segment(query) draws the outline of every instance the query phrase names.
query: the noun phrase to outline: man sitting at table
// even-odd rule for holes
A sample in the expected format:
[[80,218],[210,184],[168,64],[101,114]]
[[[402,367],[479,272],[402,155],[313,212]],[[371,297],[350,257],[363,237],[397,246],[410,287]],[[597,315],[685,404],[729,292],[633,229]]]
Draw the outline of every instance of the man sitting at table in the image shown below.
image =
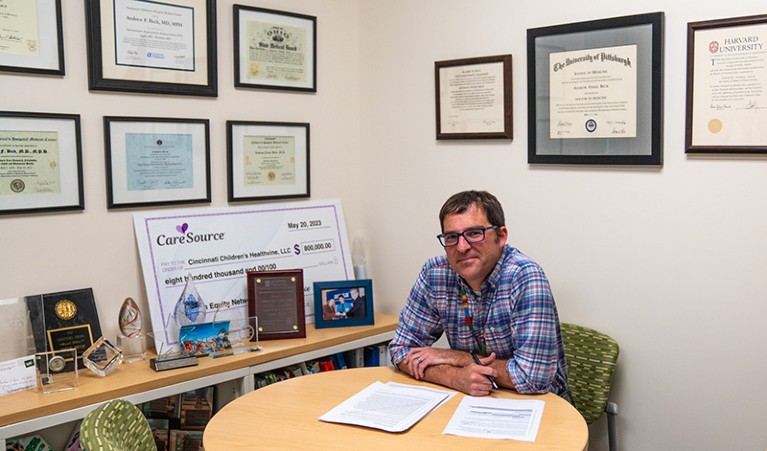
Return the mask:
[[[557,310],[547,278],[539,265],[518,250],[506,244],[508,233],[501,205],[492,194],[482,191],[466,191],[451,196],[442,207],[439,216],[442,232],[438,237],[447,254],[430,259],[423,267],[400,314],[397,330],[390,346],[391,361],[401,370],[416,378],[446,386],[474,396],[488,395],[492,388],[490,377],[501,387],[532,394],[552,392],[569,400],[566,364]],[[451,349],[440,349],[430,346],[445,333]],[[472,353],[479,356],[480,365],[474,363]]]

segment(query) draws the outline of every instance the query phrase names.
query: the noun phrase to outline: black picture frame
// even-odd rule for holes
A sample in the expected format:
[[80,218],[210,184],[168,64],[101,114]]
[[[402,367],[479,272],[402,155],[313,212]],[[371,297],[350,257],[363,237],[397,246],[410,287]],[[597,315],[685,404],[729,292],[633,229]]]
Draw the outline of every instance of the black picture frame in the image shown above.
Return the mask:
[[[5,51],[0,54],[0,71],[61,76],[65,75],[65,68],[61,0],[28,0],[21,5],[36,9],[36,29],[28,30],[33,36],[25,37],[25,31],[15,30],[14,34],[19,36],[17,51]],[[27,11],[19,11],[20,15],[19,21],[21,25],[23,19],[32,20],[22,15]]]
[[767,120],[767,107],[758,103],[767,84],[764,74],[764,57],[761,45],[767,37],[767,14],[693,22],[687,23],[687,70],[685,152],[689,154],[767,154],[767,129],[763,126]]
[[229,202],[305,198],[310,197],[311,189],[310,164],[310,123],[241,121],[227,121],[227,146],[228,198]]
[[[374,325],[374,312],[372,279],[361,279],[359,280],[327,281],[314,282],[313,288],[314,296],[315,328],[328,328],[367,325]],[[331,302],[334,311],[330,311]]]
[[[234,4],[233,8],[234,76],[234,87],[309,92],[317,92],[317,17],[303,14]],[[299,56],[303,50],[303,59]]]
[[[186,0],[165,0],[161,3],[142,0],[85,0],[89,89],[95,91],[107,91],[217,97],[217,49],[216,0],[203,0],[205,8],[197,8],[193,3]],[[174,34],[176,46],[171,49],[154,51],[146,45],[141,34],[154,34],[166,39],[169,34],[160,27],[185,31]],[[145,31],[121,26],[122,22],[116,17],[123,9],[132,12],[124,15],[127,24],[128,17],[132,18],[131,25],[147,23]],[[159,10],[166,9],[162,14],[137,7],[140,5],[152,5]]]
[[436,140],[476,139],[513,139],[512,104],[512,54],[457,59],[435,62]]
[[[528,160],[529,164],[662,165],[663,12],[642,14],[538,28],[527,29],[528,71]],[[551,118],[552,104],[552,77],[561,102],[555,104],[557,116],[556,122]],[[623,64],[622,69],[611,66],[609,72],[604,67],[594,67],[592,63],[605,61]],[[563,75],[563,67],[574,71],[571,75]],[[635,62],[622,56],[635,53]],[[625,79],[618,70],[631,71]],[[582,72],[575,72],[575,67],[582,68]],[[576,89],[584,89],[583,96]],[[560,81],[565,76],[571,78]]]
[[292,338],[306,338],[306,322],[304,304],[304,282],[302,269],[288,269],[290,270],[250,271],[246,273],[248,296],[248,318],[257,318],[257,330],[256,335],[259,341]]
[[104,116],[104,129],[107,197],[107,208],[112,209],[211,202],[211,189],[209,119]]
[[[0,215],[5,215],[74,210],[84,210],[85,206],[84,200],[82,154],[80,115],[69,114],[0,111],[0,176]],[[19,155],[24,155],[25,162],[18,159]]]

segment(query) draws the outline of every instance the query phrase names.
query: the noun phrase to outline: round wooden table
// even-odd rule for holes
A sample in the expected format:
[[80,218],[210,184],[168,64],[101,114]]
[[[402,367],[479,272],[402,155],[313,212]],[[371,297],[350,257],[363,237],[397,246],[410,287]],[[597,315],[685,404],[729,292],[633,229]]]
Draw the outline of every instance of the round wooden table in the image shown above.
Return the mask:
[[234,400],[214,415],[204,431],[203,444],[206,451],[242,449],[289,450],[375,450],[398,451],[417,449],[425,451],[442,450],[468,450],[502,446],[517,450],[585,450],[588,442],[588,428],[583,418],[574,407],[556,395],[521,395],[509,390],[494,390],[491,397],[519,399],[537,399],[546,401],[536,442],[482,439],[441,434],[464,396],[460,393],[427,415],[406,432],[391,433],[375,429],[320,421],[319,417],[375,381],[425,385],[445,389],[439,386],[419,381],[390,367],[371,367],[326,372],[290,379],[261,388]]

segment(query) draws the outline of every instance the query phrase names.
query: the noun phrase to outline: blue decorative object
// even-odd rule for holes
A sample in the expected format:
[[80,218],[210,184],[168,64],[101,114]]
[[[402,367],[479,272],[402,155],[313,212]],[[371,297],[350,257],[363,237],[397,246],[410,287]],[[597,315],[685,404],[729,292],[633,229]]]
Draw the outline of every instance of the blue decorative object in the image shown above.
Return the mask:
[[199,324],[205,322],[206,310],[205,302],[202,300],[197,291],[191,274],[189,274],[183,291],[174,309],[173,317],[176,323],[180,326],[192,324]]

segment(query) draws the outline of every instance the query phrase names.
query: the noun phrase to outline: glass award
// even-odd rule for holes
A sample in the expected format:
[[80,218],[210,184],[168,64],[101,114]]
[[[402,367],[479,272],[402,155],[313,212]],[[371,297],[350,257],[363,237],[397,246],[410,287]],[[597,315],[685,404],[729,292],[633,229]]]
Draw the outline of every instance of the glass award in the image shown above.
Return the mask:
[[123,351],[123,361],[125,363],[143,360],[146,358],[146,336],[141,332],[143,323],[142,316],[138,306],[132,298],[129,297],[125,299],[119,313],[119,327],[121,332],[117,337],[117,346]]
[[54,393],[68,390],[72,390],[77,387],[77,365],[72,363],[77,361],[77,350],[73,348],[46,352],[40,352],[35,354],[35,361],[38,391],[44,394]]
[[183,291],[173,310],[173,318],[178,326],[182,326],[192,324],[199,324],[205,322],[206,312],[205,302],[201,298],[196,288],[191,274],[189,274]]
[[86,367],[99,376],[103,377],[111,373],[122,363],[123,359],[122,351],[107,339],[101,337],[90,347],[83,353],[83,362]]

